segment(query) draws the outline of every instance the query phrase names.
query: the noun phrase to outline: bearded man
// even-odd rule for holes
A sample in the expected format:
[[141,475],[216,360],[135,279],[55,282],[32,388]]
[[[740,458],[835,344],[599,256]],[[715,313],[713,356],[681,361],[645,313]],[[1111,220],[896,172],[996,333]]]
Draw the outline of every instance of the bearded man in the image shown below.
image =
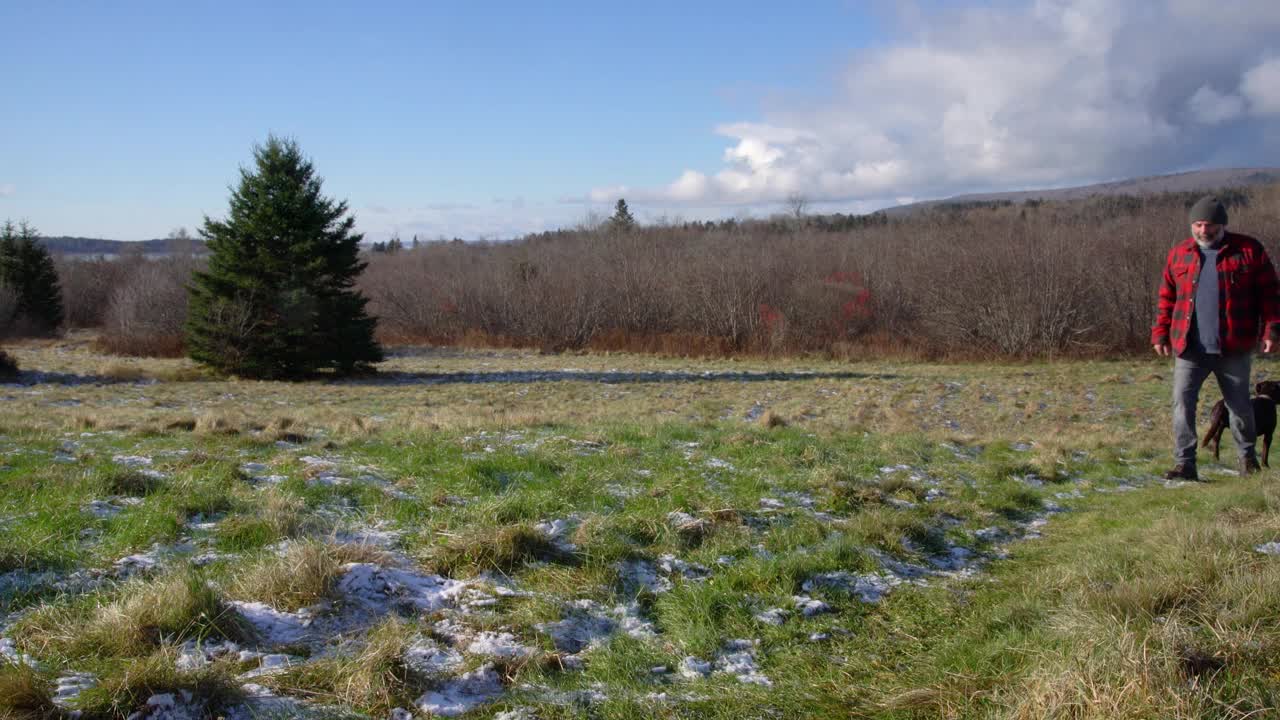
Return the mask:
[[1237,447],[1242,476],[1260,471],[1255,451],[1256,434],[1250,395],[1251,355],[1262,335],[1262,353],[1269,353],[1280,339],[1280,302],[1276,272],[1262,244],[1252,237],[1227,231],[1227,208],[1217,197],[1205,196],[1195,203],[1188,214],[1192,235],[1169,251],[1163,272],[1151,342],[1157,355],[1174,356],[1173,403],[1174,467],[1164,475],[1169,479],[1198,480],[1196,457],[1197,442],[1195,416],[1200,388],[1210,373],[1216,377],[1230,415],[1230,428]]

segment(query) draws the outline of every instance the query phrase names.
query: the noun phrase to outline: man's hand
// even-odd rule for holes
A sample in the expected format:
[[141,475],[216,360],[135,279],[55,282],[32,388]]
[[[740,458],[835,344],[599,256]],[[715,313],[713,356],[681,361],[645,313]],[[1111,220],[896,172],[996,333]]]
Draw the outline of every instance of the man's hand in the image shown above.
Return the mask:
[[1275,345],[1274,341],[1270,338],[1263,338],[1261,350],[1263,354],[1268,354],[1274,349]]
[[[1171,355],[1171,345],[1167,342],[1162,343],[1153,344],[1153,349],[1158,355],[1167,357],[1167,356]],[[1263,352],[1269,352],[1265,348]]]

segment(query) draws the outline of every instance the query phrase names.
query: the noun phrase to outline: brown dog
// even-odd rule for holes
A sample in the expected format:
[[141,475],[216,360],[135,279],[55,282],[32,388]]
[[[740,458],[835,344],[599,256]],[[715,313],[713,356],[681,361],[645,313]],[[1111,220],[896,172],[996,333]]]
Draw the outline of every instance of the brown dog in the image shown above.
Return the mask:
[[[1255,389],[1256,396],[1251,399],[1253,409],[1257,436],[1262,441],[1261,464],[1268,467],[1269,449],[1277,421],[1277,401],[1280,401],[1280,381],[1263,381],[1256,384]],[[1228,412],[1222,399],[1212,407],[1209,427],[1201,442],[1201,447],[1211,447],[1215,461],[1219,459],[1220,440],[1229,422]]]

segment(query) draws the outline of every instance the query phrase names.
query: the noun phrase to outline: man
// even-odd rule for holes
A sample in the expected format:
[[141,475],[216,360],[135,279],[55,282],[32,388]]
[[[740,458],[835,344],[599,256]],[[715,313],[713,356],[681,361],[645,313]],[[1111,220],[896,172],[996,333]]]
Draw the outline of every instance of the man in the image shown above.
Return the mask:
[[1196,202],[1189,212],[1192,236],[1173,248],[1168,254],[1159,291],[1157,313],[1152,332],[1153,349],[1161,356],[1175,355],[1173,393],[1174,468],[1166,473],[1165,478],[1197,480],[1195,415],[1199,391],[1208,374],[1215,375],[1230,414],[1230,427],[1237,447],[1242,475],[1259,471],[1255,450],[1255,428],[1250,396],[1251,354],[1263,329],[1262,353],[1269,353],[1280,339],[1280,302],[1276,272],[1263,246],[1254,238],[1226,231],[1227,213],[1224,205],[1217,197],[1207,196]]

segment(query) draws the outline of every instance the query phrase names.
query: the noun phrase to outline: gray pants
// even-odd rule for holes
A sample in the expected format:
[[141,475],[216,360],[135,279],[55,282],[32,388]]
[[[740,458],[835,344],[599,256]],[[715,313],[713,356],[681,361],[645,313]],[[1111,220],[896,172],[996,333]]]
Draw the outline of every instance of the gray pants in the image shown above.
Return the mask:
[[1212,356],[1191,348],[1175,359],[1173,390],[1173,426],[1175,463],[1195,466],[1197,442],[1195,416],[1200,388],[1210,374],[1215,375],[1230,416],[1230,428],[1241,459],[1254,455],[1256,435],[1250,392],[1251,353]]

